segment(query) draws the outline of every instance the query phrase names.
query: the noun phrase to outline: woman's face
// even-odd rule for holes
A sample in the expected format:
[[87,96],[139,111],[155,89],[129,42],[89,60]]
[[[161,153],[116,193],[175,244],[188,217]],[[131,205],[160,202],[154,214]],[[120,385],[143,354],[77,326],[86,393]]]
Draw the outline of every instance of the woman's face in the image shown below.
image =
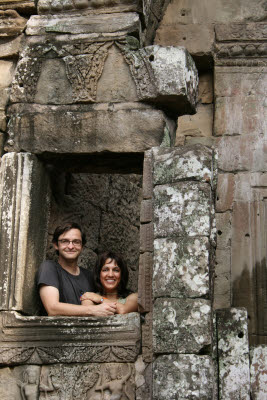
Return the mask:
[[121,278],[121,271],[117,264],[115,260],[108,258],[102,268],[100,272],[100,282],[104,289],[104,292],[108,293],[117,292],[117,288],[120,282]]

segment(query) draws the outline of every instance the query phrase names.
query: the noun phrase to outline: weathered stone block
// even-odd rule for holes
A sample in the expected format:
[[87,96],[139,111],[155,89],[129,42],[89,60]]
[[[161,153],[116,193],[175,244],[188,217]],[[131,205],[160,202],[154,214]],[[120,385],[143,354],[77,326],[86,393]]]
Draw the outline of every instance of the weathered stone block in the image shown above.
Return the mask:
[[146,151],[144,156],[143,171],[143,187],[142,185],[143,193],[143,199],[152,199],[153,195],[153,162],[154,162],[153,158],[153,154],[152,150],[147,150],[149,151]]
[[0,358],[1,365],[28,364],[37,364],[37,365],[58,363],[93,362],[134,362],[139,354],[140,342],[140,317],[138,313],[132,313],[125,315],[117,315],[110,317],[102,317],[98,319],[94,317],[26,317],[14,312],[2,312],[0,315],[0,336],[1,340],[0,349],[1,353]]
[[228,211],[224,213],[216,213],[216,218],[217,238],[217,248],[220,249],[230,248],[231,246],[232,232],[232,212]]
[[37,10],[36,9],[35,4],[33,0],[0,0],[0,10],[12,10],[14,9],[18,11],[18,12],[27,13],[32,13]]
[[219,399],[250,399],[250,387],[249,364],[248,332],[247,321],[247,313],[245,309],[232,308],[232,309],[217,310],[217,322],[218,344],[219,370]]
[[202,348],[211,344],[211,310],[210,301],[201,299],[182,299],[160,298],[154,302],[153,317],[153,347],[155,353],[198,353]]
[[147,199],[149,200],[144,200],[141,202],[140,221],[141,223],[145,223],[150,222],[153,220],[153,203],[151,199]]
[[180,136],[198,136],[207,137],[212,136],[213,132],[212,133],[213,125],[213,104],[206,105],[200,104],[197,108],[197,113],[191,116],[187,115],[182,116],[178,118],[178,125],[176,133],[177,137]]
[[[195,55],[211,54],[213,47],[215,36],[214,31],[214,27],[210,24],[189,24],[185,25],[179,24],[166,24],[167,19],[172,17],[167,17],[165,12],[165,17],[162,22],[156,34],[155,43],[164,46],[173,45],[186,47],[190,54]],[[177,14],[177,9],[172,13]]]
[[142,353],[144,361],[147,362],[151,363],[153,359],[153,355],[152,334],[152,328],[153,314],[150,312],[145,315],[145,320],[142,326]]
[[213,77],[212,73],[201,73],[199,76],[199,80],[198,97],[198,101],[202,103],[203,104],[208,104],[213,103]]
[[138,304],[141,312],[146,312],[151,311],[152,303],[152,280],[153,258],[153,253],[145,252],[146,253],[140,254],[139,265],[138,289]]
[[21,42],[23,35],[19,35],[18,37],[14,38],[10,38],[10,40],[6,41],[3,42],[5,43],[0,43],[0,51],[1,57],[11,57],[18,56],[20,48]]
[[1,131],[5,131],[6,129],[6,115],[4,111],[0,111],[0,129]]
[[[248,135],[257,134],[257,135],[266,133],[266,112],[265,98],[254,95],[243,97],[226,97],[216,98],[215,105],[214,133],[216,136],[227,135]],[[265,117],[259,119],[259,115],[265,116]]]
[[0,274],[2,285],[0,289],[0,309],[5,310],[17,310],[25,313],[34,314],[38,308],[38,303],[35,282],[35,274],[38,267],[44,258],[49,201],[49,183],[47,174],[43,166],[33,155],[25,153],[11,153],[3,156],[1,162],[0,179],[0,222],[1,226],[0,245]]
[[216,195],[216,211],[219,212],[224,212],[228,210],[232,210],[233,206],[234,197],[235,185],[235,175],[233,174],[218,174],[217,194]]
[[[164,106],[170,108],[178,114],[189,113],[194,113],[197,100],[198,74],[193,60],[187,50],[177,47],[163,47],[154,45],[146,47],[138,51],[145,62],[143,66],[135,71],[132,69],[133,76],[136,80],[139,98],[141,100],[147,100],[155,102]],[[142,71],[144,67],[152,72],[154,89],[144,86],[142,80],[139,84],[140,76],[140,71],[147,75],[147,71]]]
[[201,297],[208,294],[209,290],[209,242],[207,238],[199,238],[156,239],[154,242],[154,259],[153,282],[153,298],[166,296],[175,297]]
[[30,36],[33,35],[60,34],[64,33],[67,34],[82,34],[95,33],[93,34],[112,33],[117,32],[117,33],[126,35],[128,33],[137,33],[139,37],[141,27],[140,22],[140,18],[137,13],[125,13],[103,14],[78,15],[74,14],[71,18],[67,15],[59,16],[32,15],[27,23],[26,34]]
[[264,400],[267,396],[267,346],[258,346],[254,347],[250,350],[250,368],[251,390],[251,395],[253,400]]
[[154,162],[153,181],[155,185],[161,184],[172,183],[190,179],[206,182],[210,182],[212,178],[212,157],[213,153],[211,149],[200,145],[190,147],[190,146],[172,150],[159,148],[157,149],[153,149],[154,155]]
[[156,186],[154,190],[154,234],[155,238],[162,237],[187,235],[190,236],[208,236],[210,231],[210,197],[211,193],[209,184],[192,182],[182,182],[177,184]]
[[191,354],[187,354],[183,355],[165,355],[159,356],[153,364],[153,400],[164,400],[162,399],[175,400],[179,399],[183,400],[188,399],[196,400],[200,399],[205,400],[214,398],[215,384],[216,386],[214,366],[212,359],[208,356],[199,356]]
[[[15,67],[15,65],[13,61],[0,60],[0,88],[6,88],[10,85],[13,78]],[[0,49],[1,51],[1,47]]]
[[16,10],[7,10],[5,11],[0,11],[0,37],[16,36],[22,33],[26,26],[27,20],[19,15]]
[[153,241],[154,237],[153,232],[153,223],[149,223],[147,224],[141,224],[140,227],[140,251],[141,253],[148,252],[153,252]]
[[113,393],[115,385],[116,396],[118,395],[123,399],[127,398],[130,400],[135,400],[135,382],[134,378],[135,372],[135,368],[134,364],[128,363],[107,363],[101,364],[91,363],[75,364],[70,365],[62,364],[46,366],[41,367],[36,365],[20,366],[12,368],[4,368],[0,370],[0,392],[2,400],[16,400],[32,398],[35,399],[54,399],[63,396],[68,399],[77,398],[81,400],[87,399],[98,399],[100,394],[104,387],[106,391]]
[[267,160],[266,156],[267,152],[267,140],[264,135],[252,134],[251,135],[233,136],[234,137],[229,136],[218,139],[217,143],[218,149],[218,168],[223,171],[230,172],[236,171],[265,172],[267,167]]
[[110,108],[110,104],[60,106],[22,105],[14,105],[9,108],[9,114],[11,118],[9,126],[9,139],[6,147],[7,151],[22,150],[39,154],[44,152],[53,153],[82,153],[86,154],[104,151],[121,152],[142,152],[154,146],[159,146],[163,138],[166,119],[163,112],[154,109],[149,106],[136,103],[120,103]]
[[231,307],[231,249],[229,248],[220,250],[217,247],[216,252],[215,272],[214,285],[214,296],[213,307],[214,309],[227,308]]

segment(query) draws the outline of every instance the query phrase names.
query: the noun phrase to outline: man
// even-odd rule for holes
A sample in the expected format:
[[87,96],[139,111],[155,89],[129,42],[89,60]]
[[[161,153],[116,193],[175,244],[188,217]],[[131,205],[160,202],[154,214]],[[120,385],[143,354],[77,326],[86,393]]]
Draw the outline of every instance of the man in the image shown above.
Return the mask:
[[113,315],[116,310],[116,303],[102,303],[98,305],[81,305],[80,298],[83,293],[94,291],[93,279],[91,273],[85,269],[78,266],[78,259],[86,242],[85,236],[82,231],[79,225],[75,223],[68,223],[63,226],[57,227],[54,233],[52,241],[58,255],[58,262],[48,260],[42,263],[38,272],[37,282],[41,299],[44,306],[49,316],[63,315],[66,316],[106,316]]

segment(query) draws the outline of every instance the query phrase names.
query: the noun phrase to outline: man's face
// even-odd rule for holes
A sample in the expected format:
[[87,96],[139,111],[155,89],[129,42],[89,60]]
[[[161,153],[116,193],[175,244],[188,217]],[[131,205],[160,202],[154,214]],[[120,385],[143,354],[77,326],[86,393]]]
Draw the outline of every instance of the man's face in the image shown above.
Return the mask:
[[79,229],[70,229],[69,231],[65,232],[59,236],[57,245],[54,242],[54,246],[57,251],[58,249],[59,255],[59,260],[62,259],[66,261],[73,261],[77,260],[82,250],[82,237],[81,233]]

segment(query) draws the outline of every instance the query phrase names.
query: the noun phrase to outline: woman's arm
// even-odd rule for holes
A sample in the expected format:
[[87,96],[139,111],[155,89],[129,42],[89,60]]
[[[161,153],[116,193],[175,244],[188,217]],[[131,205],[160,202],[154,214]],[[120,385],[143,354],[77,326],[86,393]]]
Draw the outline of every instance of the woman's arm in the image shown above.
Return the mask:
[[138,311],[138,293],[132,293],[134,294],[130,294],[126,299],[126,300],[125,304],[120,304],[122,303],[117,302],[117,311],[115,311],[119,314],[124,314]]
[[[103,297],[100,295],[93,292],[87,292],[83,294],[80,299],[81,299],[81,303],[82,305],[89,304],[101,304],[99,303],[103,302]],[[89,301],[87,302],[85,304],[85,301]]]

